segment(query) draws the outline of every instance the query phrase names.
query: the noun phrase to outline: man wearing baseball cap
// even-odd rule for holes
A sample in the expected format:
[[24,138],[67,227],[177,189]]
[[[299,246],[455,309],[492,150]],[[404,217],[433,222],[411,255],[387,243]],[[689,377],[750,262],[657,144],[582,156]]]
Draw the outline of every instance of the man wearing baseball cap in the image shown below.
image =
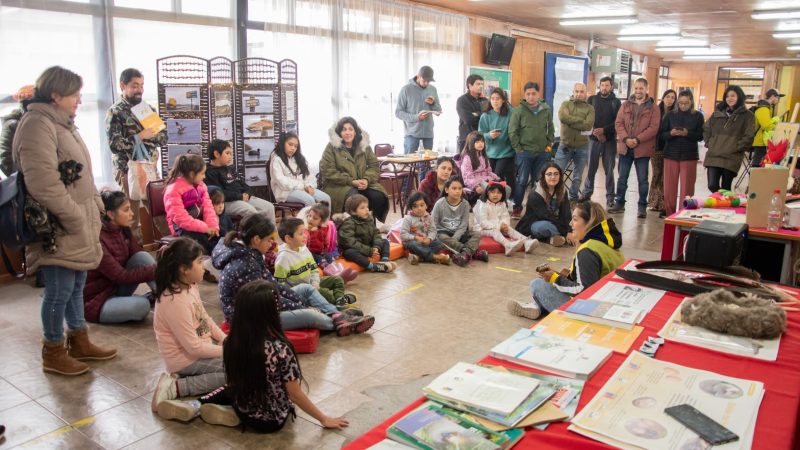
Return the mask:
[[755,108],[752,110],[755,116],[758,127],[757,132],[754,137],[752,159],[751,167],[760,167],[762,164],[762,160],[766,153],[767,145],[767,140],[764,136],[764,132],[770,132],[776,127],[777,121],[773,120],[775,106],[785,94],[781,94],[778,90],[772,88],[767,90],[763,99],[759,100]]
[[[404,154],[417,152],[420,141],[425,149],[433,149],[433,115],[441,113],[442,109],[436,88],[429,83],[434,81],[434,73],[432,68],[428,66],[422,66],[417,73],[399,92],[395,113],[396,117],[404,122],[405,135],[404,140]],[[426,174],[421,169],[420,180]]]

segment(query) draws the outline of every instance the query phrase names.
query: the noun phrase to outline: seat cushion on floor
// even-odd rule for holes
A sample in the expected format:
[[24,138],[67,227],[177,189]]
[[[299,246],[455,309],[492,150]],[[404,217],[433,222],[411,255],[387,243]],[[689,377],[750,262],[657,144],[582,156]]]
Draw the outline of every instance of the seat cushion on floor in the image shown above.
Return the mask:
[[[292,344],[296,353],[301,353],[306,354],[315,352],[319,343],[320,335],[320,329],[298,329],[296,330],[289,330],[283,331],[287,338]],[[226,334],[228,334],[230,330],[230,324],[224,319],[220,325],[220,329]]]
[[[499,243],[489,236],[482,236],[480,242],[478,249],[485,250],[490,254],[497,254],[505,252],[505,248]],[[524,252],[524,247],[521,247],[519,251]]]
[[[389,258],[391,262],[402,258],[407,256],[408,253],[403,245],[399,243],[390,242],[390,254]],[[343,258],[344,257],[340,257],[335,261],[340,263],[343,267],[350,268],[354,271],[359,272],[366,270],[354,262],[348,261]],[[378,261],[381,259],[378,257],[374,257],[370,259],[373,263]]]

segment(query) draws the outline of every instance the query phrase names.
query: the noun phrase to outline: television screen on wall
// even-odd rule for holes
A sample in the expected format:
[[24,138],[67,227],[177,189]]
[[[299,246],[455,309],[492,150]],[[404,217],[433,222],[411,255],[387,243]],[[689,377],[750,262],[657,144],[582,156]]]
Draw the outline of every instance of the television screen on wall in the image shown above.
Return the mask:
[[509,65],[515,48],[516,38],[515,38],[494,33],[487,41],[486,47],[487,47],[485,62],[486,64],[495,65]]

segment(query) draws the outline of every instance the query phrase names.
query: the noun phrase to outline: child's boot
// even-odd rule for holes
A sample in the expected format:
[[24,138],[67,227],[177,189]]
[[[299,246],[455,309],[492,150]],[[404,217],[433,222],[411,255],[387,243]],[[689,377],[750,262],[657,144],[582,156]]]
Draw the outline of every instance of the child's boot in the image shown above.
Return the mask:
[[347,336],[354,333],[357,334],[363,333],[369,330],[374,324],[374,316],[357,316],[338,313],[337,315],[332,316],[336,330],[338,336]]
[[324,275],[329,276],[341,276],[343,268],[341,264],[334,262],[328,264],[323,267],[323,271]]
[[339,276],[347,283],[352,281],[358,276],[358,272],[357,272],[352,269],[348,267],[345,267]]
[[469,255],[463,252],[459,252],[461,253],[454,253],[451,259],[453,263],[461,267],[466,267],[468,264],[470,259]]
[[106,360],[114,358],[117,354],[117,350],[113,348],[106,348],[100,347],[94,344],[89,340],[88,331],[88,326],[78,330],[70,330],[67,334],[67,346],[69,349],[69,355],[74,358],[80,360]]
[[526,254],[527,253],[533,253],[534,250],[538,247],[539,243],[540,242],[536,239],[532,239],[530,238],[525,240],[524,245]]
[[451,263],[451,259],[448,255],[444,254],[434,254],[433,257],[433,261],[438,264],[446,265],[450,265]]
[[42,349],[42,365],[43,371],[48,372],[71,376],[79,375],[88,372],[90,368],[88,365],[71,357],[68,353],[64,340],[59,341],[44,341]]
[[419,264],[420,260],[420,258],[418,255],[411,253],[409,253],[408,258],[408,260],[411,265],[415,265]]
[[508,241],[504,244],[505,252],[505,256],[510,257],[521,248],[525,245],[525,241],[520,239],[515,241]]
[[473,259],[485,262],[489,262],[489,256],[487,251],[479,249],[474,252],[472,256]]
[[375,272],[385,273],[389,273],[393,272],[395,267],[393,263],[389,262],[377,262],[372,264],[372,271]]

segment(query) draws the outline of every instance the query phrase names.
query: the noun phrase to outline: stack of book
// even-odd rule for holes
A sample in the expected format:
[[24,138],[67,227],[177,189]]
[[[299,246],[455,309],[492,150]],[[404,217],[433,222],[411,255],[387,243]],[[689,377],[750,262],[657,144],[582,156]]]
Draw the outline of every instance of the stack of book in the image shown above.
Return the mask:
[[537,379],[499,371],[477,365],[460,362],[438,377],[423,390],[424,395],[428,398],[449,407],[496,423],[505,428],[512,428],[541,406],[555,394],[557,389],[549,384],[542,386]]
[[501,432],[492,431],[462,416],[456,411],[443,407],[432,402],[427,402],[396,422],[387,430],[387,436],[391,439],[410,446],[427,450],[453,450],[460,449],[485,450],[508,449],[523,437],[524,431],[520,429],[514,429]]
[[643,317],[645,313],[642,309],[619,305],[609,302],[590,299],[578,299],[569,306],[565,312],[565,317],[578,320],[629,330],[633,329],[634,325],[638,323]]
[[523,328],[491,350],[491,356],[567,377],[585,380],[595,372],[611,355],[613,351],[609,349],[548,334],[537,328],[531,329]]

